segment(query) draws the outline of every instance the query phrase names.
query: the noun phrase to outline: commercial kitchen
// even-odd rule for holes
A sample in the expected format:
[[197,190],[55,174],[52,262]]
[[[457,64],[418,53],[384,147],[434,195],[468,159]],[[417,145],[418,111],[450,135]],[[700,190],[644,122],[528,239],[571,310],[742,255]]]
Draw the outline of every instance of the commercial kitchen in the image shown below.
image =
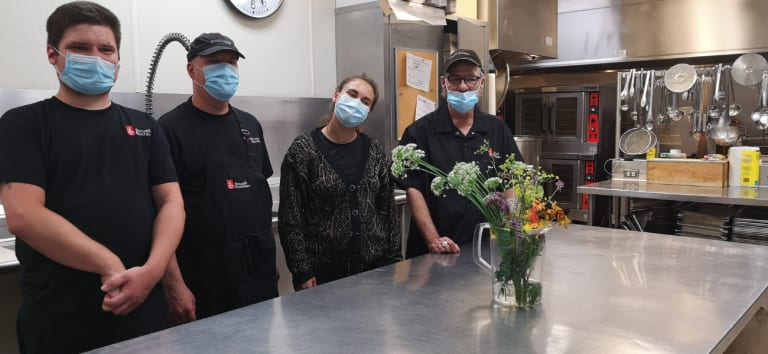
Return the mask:
[[[355,352],[388,353],[712,353],[768,352],[768,292],[768,48],[767,2],[760,0],[389,0],[283,1],[274,13],[260,19],[248,16],[227,0],[202,3],[171,0],[158,2],[102,0],[124,22],[120,76],[111,95],[112,101],[159,116],[190,97],[183,43],[203,32],[219,31],[232,37],[247,57],[240,62],[241,86],[232,104],[259,117],[275,174],[270,181],[277,206],[280,161],[294,137],[315,127],[327,109],[337,80],[364,71],[380,85],[381,97],[364,128],[390,152],[420,109],[414,88],[404,83],[408,53],[431,60],[430,86],[422,95],[441,105],[438,80],[444,57],[459,47],[480,52],[487,77],[479,107],[505,121],[512,130],[526,162],[556,173],[566,184],[557,199],[574,223],[567,229],[554,229],[547,237],[542,304],[524,311],[505,311],[491,305],[490,277],[474,264],[470,244],[457,255],[424,255],[294,294],[282,254],[278,256],[282,297],[96,350],[100,353],[168,352],[199,353],[219,352],[322,353]],[[52,96],[57,83],[45,59],[45,16],[64,0],[27,1],[11,0],[0,15],[5,29],[0,35],[6,44],[0,83],[0,112]],[[16,353],[15,315],[20,302],[18,260],[0,207],[0,353]],[[396,194],[405,236],[410,212],[403,193]]]

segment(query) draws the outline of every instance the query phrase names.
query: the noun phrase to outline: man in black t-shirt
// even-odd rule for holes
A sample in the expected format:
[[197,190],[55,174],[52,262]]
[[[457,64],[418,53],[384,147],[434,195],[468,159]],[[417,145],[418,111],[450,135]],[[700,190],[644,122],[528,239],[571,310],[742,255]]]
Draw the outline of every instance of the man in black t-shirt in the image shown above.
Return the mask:
[[17,321],[19,348],[22,353],[72,353],[85,351],[161,329],[165,323],[166,306],[160,281],[169,265],[180,238],[184,220],[183,204],[167,143],[156,122],[146,114],[112,103],[109,97],[119,67],[120,22],[111,11],[95,3],[79,1],[59,6],[47,20],[47,56],[60,82],[58,92],[50,99],[9,110],[0,120],[0,195],[5,209],[8,229],[16,236],[16,253],[21,265],[22,302]]
[[[459,49],[446,58],[444,74],[440,79],[445,99],[437,110],[426,115],[406,128],[399,145],[414,143],[426,153],[426,161],[448,173],[457,162],[476,162],[482,171],[487,171],[489,164],[488,157],[476,154],[485,141],[489,143],[496,165],[500,165],[512,153],[520,161],[521,155],[511,132],[504,122],[494,116],[481,112],[476,106],[485,80],[480,59],[473,50]],[[407,178],[397,180],[398,184],[407,191],[407,196],[412,212],[412,219],[407,244],[406,257],[411,258],[428,252],[439,253],[455,253],[460,251],[459,245],[472,241],[475,226],[485,220],[479,210],[454,190],[445,191],[444,196],[435,196],[430,189],[431,176],[421,171],[409,171]]]
[[170,301],[169,315],[173,323],[182,323],[209,316],[278,296],[275,244],[271,223],[272,196],[266,179],[273,174],[261,126],[254,116],[230,105],[229,100],[235,93],[239,83],[238,62],[243,56],[230,38],[218,33],[203,33],[192,42],[188,54],[187,72],[192,80],[193,93],[191,98],[160,118],[159,122],[167,136],[179,179],[187,213],[187,222],[182,240],[176,253],[180,269],[187,286],[179,297]]

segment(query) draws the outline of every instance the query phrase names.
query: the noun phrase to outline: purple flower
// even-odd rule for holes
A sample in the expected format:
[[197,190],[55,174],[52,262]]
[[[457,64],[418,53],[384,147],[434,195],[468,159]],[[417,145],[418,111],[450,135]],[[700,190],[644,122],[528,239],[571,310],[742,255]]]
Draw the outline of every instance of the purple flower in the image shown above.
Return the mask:
[[562,191],[563,187],[564,189],[565,184],[562,180],[558,180],[555,184],[556,190],[558,192]]
[[514,229],[515,234],[517,237],[517,238],[521,239],[524,237],[523,234],[523,225],[520,223],[518,223],[513,220],[512,223],[511,227]]
[[495,206],[499,210],[501,214],[509,214],[510,208],[508,203],[501,192],[494,192],[486,199],[485,204],[487,206]]

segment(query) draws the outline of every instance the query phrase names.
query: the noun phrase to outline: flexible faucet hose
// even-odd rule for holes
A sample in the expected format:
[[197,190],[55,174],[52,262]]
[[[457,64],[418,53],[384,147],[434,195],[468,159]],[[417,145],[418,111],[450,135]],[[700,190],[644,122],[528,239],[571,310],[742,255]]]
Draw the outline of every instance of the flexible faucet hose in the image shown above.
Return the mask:
[[145,112],[151,115],[153,114],[153,91],[154,81],[157,69],[157,65],[164,50],[168,44],[175,41],[181,43],[188,52],[191,43],[187,37],[180,33],[170,33],[162,37],[155,50],[150,62],[145,93]]

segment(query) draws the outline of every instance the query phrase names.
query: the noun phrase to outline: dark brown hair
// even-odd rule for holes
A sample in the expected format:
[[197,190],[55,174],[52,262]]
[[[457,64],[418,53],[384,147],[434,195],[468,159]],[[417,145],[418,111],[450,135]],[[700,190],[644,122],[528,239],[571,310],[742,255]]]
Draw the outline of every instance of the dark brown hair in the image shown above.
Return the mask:
[[[363,74],[358,74],[349,76],[343,79],[338,85],[335,90],[341,93],[346,85],[352,81],[357,80],[361,80],[365,82],[371,86],[373,90],[374,95],[373,100],[371,104],[370,109],[372,111],[376,104],[378,100],[379,96],[379,92],[378,87],[374,80],[365,73],[361,73]],[[332,101],[329,111],[321,117],[320,122],[320,126],[327,125],[332,115],[335,107]]]
[[60,6],[47,18],[46,28],[48,35],[46,43],[58,49],[58,47],[65,31],[71,27],[83,24],[98,25],[102,25],[110,28],[114,34],[118,51],[119,52],[121,37],[121,27],[120,22],[113,12],[103,6],[93,2],[87,1],[74,1]]

